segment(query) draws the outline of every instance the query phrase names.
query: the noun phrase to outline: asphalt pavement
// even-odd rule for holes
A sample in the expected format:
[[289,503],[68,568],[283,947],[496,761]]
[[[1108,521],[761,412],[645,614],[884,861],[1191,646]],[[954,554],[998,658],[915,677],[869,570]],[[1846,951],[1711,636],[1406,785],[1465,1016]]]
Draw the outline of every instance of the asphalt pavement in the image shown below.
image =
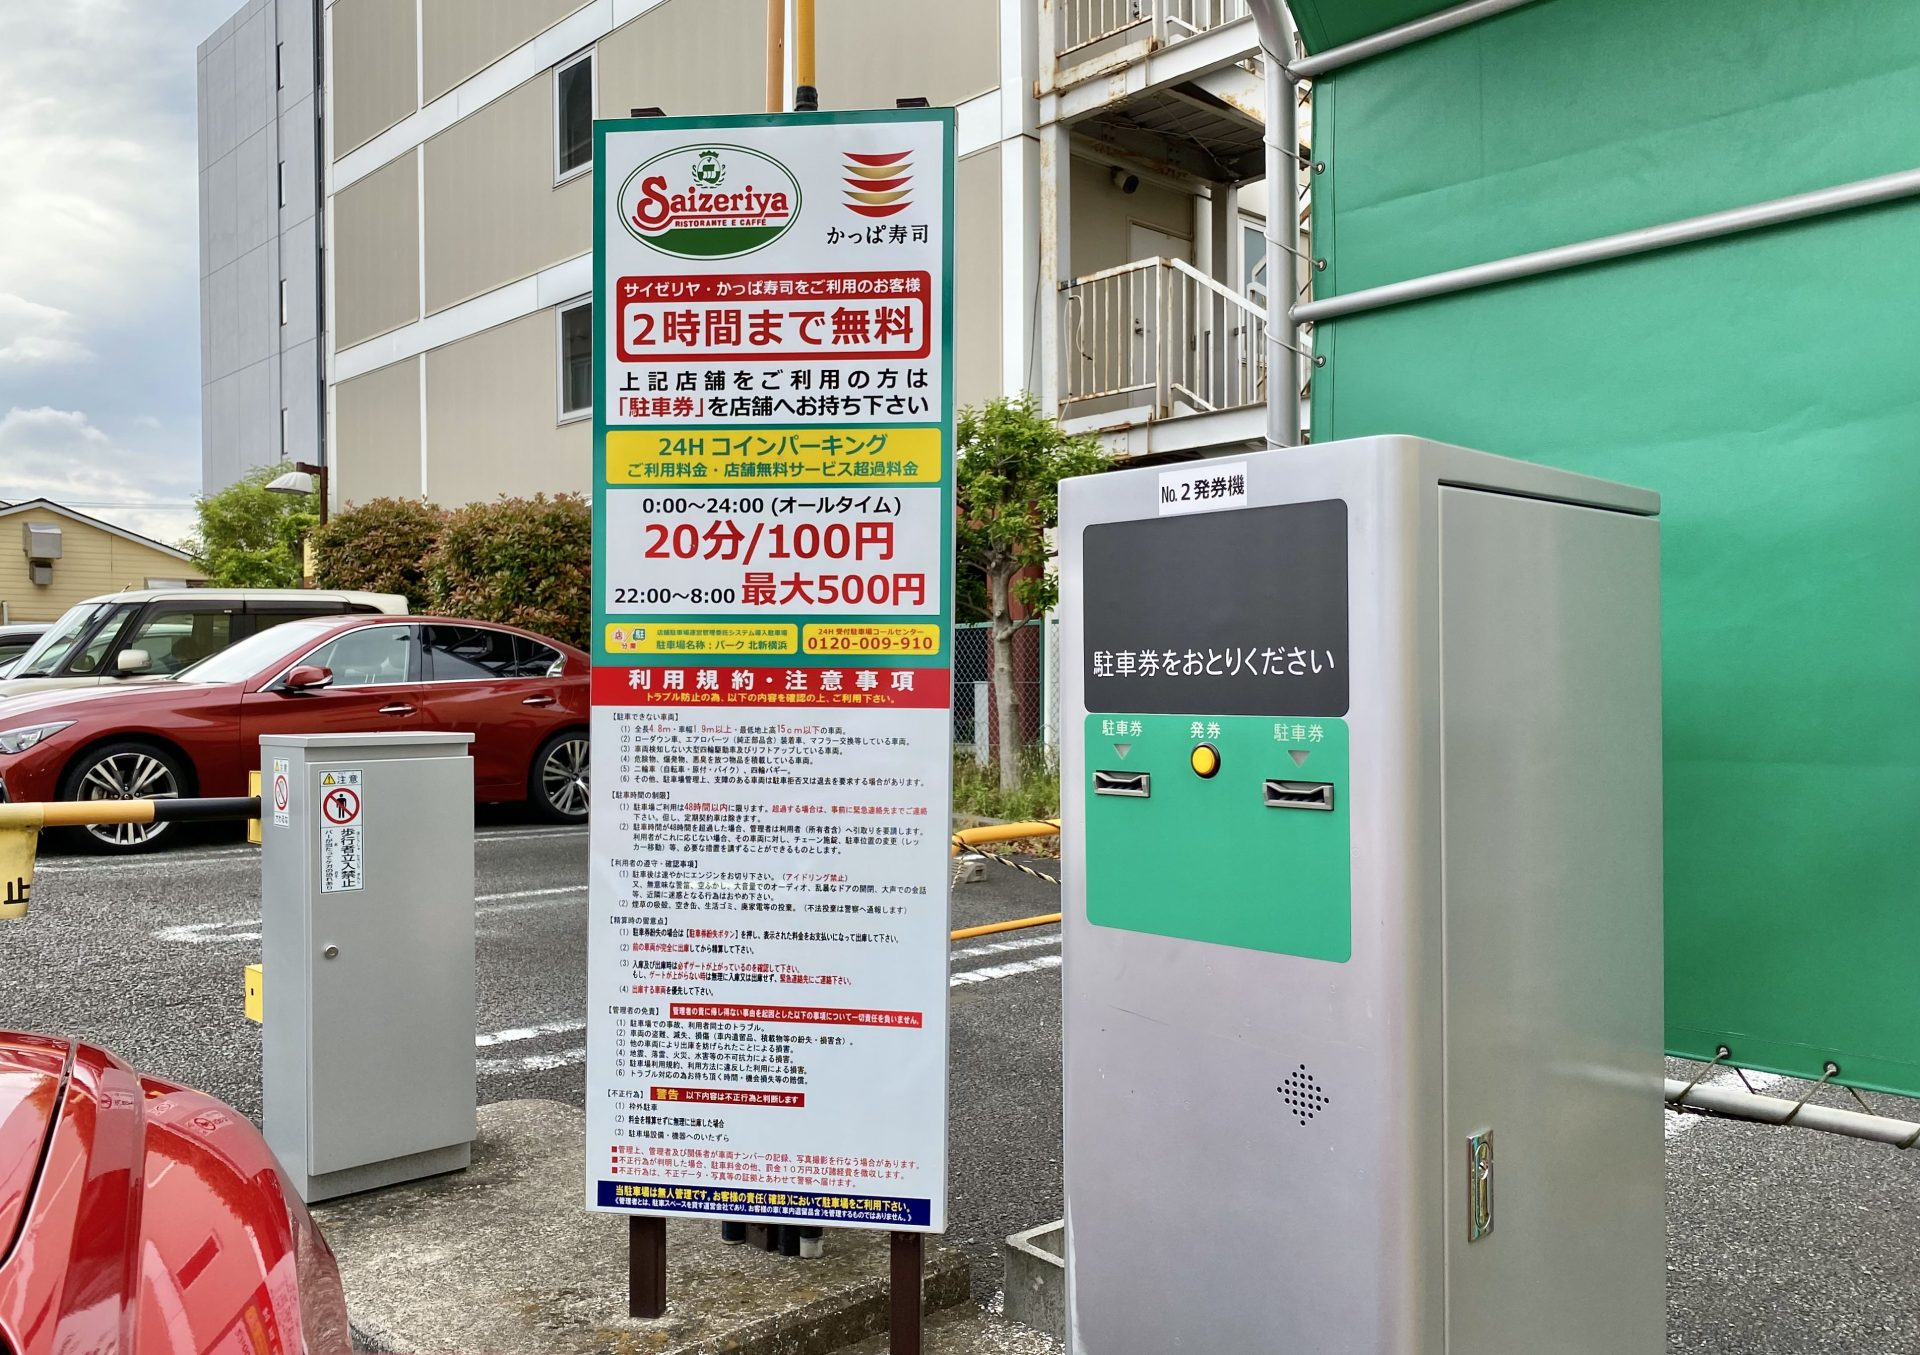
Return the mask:
[[[1920,1155],[1816,1133],[1668,1116],[1669,1349],[1711,1355],[1920,1355]],[[0,1027],[68,1033],[104,1045],[151,1073],[205,1088],[256,1119],[260,1113],[259,1032],[242,1015],[242,969],[258,957],[258,852],[222,833],[211,833],[151,859],[102,861],[49,849],[42,855],[33,911],[24,924],[0,924]],[[989,1304],[998,1287],[1002,1238],[1061,1215],[1059,928],[1048,927],[958,942],[952,948],[951,1239],[973,1258],[976,1296]],[[480,1089],[482,1102],[531,1097],[583,1104],[587,834],[489,814],[476,842]],[[1055,911],[1058,891],[1043,882],[989,863],[987,879],[954,891],[954,927]],[[1920,1105],[1874,1098],[1887,1112],[1920,1118]],[[1799,1096],[1799,1084],[1780,1081],[1769,1094]]]

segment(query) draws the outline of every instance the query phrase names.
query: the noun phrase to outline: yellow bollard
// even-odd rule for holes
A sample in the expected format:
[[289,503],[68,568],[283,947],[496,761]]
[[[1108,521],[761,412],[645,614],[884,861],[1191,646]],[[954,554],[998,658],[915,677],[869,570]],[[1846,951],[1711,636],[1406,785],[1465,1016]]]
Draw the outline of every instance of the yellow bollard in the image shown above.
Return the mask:
[[38,839],[38,828],[23,826],[0,827],[0,919],[16,919],[25,917],[29,907]]

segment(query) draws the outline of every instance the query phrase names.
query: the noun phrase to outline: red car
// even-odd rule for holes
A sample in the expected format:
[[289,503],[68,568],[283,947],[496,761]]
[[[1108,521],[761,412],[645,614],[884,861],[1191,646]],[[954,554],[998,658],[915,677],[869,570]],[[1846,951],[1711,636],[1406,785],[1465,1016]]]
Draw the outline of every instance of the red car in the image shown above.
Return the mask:
[[[248,772],[258,768],[261,735],[413,730],[472,732],[477,800],[485,803],[529,801],[542,816],[559,823],[582,823],[588,813],[590,660],[575,648],[513,627],[433,618],[370,617],[293,621],[260,632],[166,680],[0,700],[0,797],[14,802],[245,795]],[[68,829],[73,838],[100,851],[127,852],[149,849],[165,838],[169,823]]]
[[240,1351],[344,1355],[352,1348],[345,1301],[334,1257],[250,1121],[207,1095],[141,1075],[103,1050],[58,1039],[0,1031],[0,1350],[17,1355],[102,1352],[226,1355]]

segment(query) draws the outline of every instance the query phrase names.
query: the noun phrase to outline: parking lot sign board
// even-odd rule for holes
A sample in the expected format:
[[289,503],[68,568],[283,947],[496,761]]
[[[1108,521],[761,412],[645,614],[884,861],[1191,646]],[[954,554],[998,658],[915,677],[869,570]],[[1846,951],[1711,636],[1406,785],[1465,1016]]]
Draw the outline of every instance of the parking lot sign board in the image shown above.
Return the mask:
[[945,1223],[952,560],[951,232],[954,126],[951,110],[617,120],[596,124],[594,656],[586,1199],[591,1209],[938,1232]]

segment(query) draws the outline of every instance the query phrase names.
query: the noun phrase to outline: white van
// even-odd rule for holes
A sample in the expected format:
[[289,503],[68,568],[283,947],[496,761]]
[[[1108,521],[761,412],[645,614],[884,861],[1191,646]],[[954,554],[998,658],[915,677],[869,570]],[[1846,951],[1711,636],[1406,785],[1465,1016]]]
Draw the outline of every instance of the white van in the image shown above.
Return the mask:
[[287,621],[352,613],[406,614],[409,604],[399,595],[327,590],[190,588],[130,591],[93,598],[73,606],[16,662],[0,685],[0,700],[41,690],[168,677],[250,635]]

